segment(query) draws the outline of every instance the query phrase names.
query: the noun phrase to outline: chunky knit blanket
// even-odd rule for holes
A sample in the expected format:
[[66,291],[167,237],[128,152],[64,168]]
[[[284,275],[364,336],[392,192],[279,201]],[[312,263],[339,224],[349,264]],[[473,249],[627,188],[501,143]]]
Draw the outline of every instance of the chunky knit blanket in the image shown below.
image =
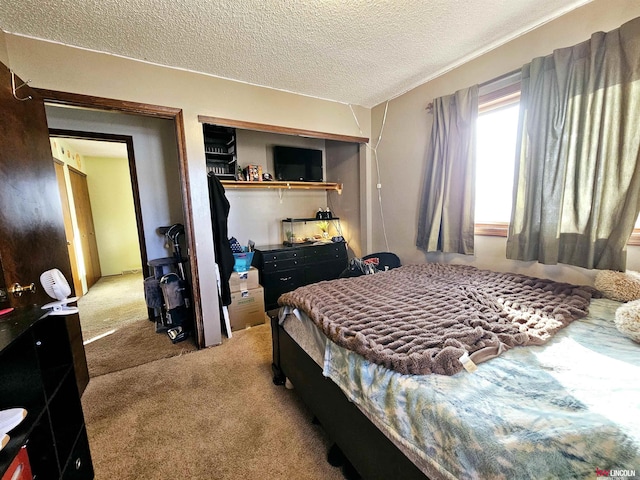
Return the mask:
[[302,309],[332,342],[364,356],[367,360],[404,374],[436,374],[452,375],[462,370],[461,356],[467,351],[475,364],[493,357],[512,347],[543,344],[556,332],[574,320],[586,316],[591,297],[600,296],[595,289],[510,273],[501,273],[477,269],[470,266],[431,263],[405,266],[377,274],[322,282],[298,288],[279,297],[279,305]]

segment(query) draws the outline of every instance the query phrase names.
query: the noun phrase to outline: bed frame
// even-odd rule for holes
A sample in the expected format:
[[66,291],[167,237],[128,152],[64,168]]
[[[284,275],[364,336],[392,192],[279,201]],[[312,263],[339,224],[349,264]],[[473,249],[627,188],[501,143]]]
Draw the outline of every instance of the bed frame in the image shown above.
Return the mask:
[[338,447],[362,477],[367,480],[386,480],[390,479],[425,480],[426,476],[348,399],[336,384],[322,375],[322,370],[290,336],[280,325],[276,316],[271,318],[273,350],[273,382],[277,385],[284,385],[286,378],[290,380],[301,398],[318,420],[329,437]]

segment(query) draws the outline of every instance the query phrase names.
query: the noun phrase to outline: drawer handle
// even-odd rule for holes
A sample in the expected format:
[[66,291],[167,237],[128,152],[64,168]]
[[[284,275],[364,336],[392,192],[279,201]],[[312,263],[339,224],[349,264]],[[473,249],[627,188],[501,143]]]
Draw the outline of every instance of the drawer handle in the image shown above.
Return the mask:
[[290,276],[288,277],[280,277],[280,280],[284,282],[285,281],[287,281],[291,279],[292,277]]

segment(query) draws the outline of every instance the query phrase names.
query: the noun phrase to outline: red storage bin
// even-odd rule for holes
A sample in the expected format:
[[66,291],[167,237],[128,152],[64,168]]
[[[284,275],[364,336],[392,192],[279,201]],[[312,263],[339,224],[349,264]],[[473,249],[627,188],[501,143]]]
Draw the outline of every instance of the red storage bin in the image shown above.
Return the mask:
[[3,475],[1,480],[32,480],[33,478],[26,447],[22,447],[10,465],[8,469]]

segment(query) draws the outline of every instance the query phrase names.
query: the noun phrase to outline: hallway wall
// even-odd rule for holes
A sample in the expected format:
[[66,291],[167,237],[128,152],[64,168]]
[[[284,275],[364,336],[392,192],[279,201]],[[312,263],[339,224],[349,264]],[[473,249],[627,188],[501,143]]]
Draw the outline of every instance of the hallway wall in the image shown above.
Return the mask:
[[[85,160],[87,177],[101,268],[103,276],[116,275],[142,269],[134,205],[129,168],[128,157],[110,158],[87,156]],[[123,147],[126,153],[126,147],[123,143]]]

